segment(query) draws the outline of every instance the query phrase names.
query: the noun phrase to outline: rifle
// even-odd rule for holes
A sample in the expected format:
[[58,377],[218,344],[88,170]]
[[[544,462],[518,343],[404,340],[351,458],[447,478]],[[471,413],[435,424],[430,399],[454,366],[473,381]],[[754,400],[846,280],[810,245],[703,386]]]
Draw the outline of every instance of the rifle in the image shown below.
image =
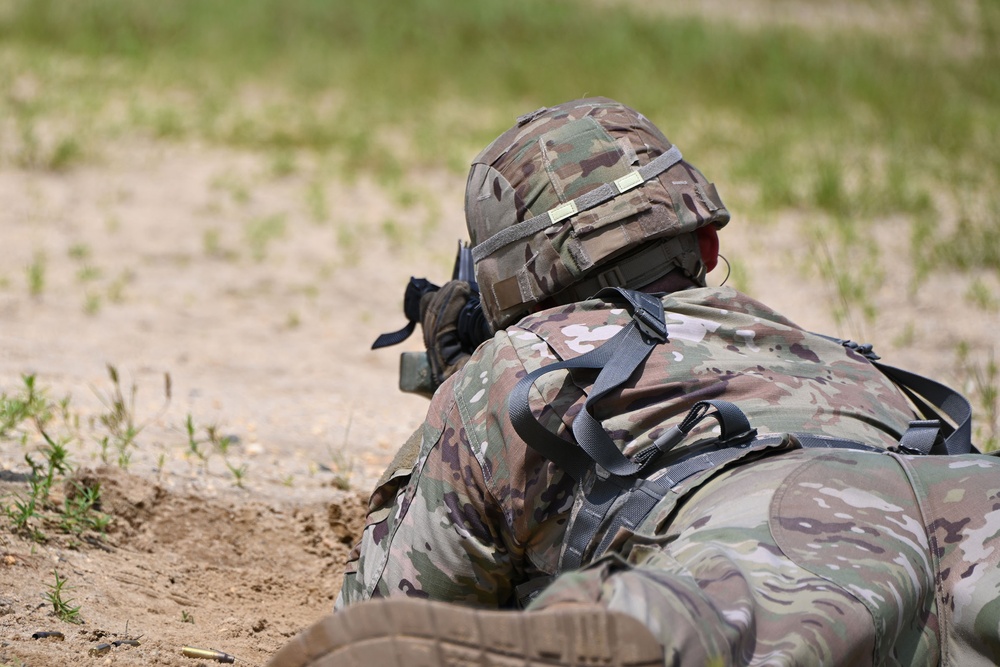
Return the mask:
[[[484,321],[478,295],[478,287],[474,274],[474,263],[471,248],[466,242],[459,241],[451,279],[469,283],[473,291],[473,296],[462,310],[457,325],[463,351],[470,353],[485,339]],[[401,343],[411,335],[420,319],[420,302],[423,295],[438,290],[439,286],[423,278],[411,277],[404,292],[403,311],[408,321],[402,329],[380,335],[371,346],[373,350]],[[401,352],[400,363],[399,390],[405,392],[431,397],[436,389],[431,372],[427,352],[411,352]]]

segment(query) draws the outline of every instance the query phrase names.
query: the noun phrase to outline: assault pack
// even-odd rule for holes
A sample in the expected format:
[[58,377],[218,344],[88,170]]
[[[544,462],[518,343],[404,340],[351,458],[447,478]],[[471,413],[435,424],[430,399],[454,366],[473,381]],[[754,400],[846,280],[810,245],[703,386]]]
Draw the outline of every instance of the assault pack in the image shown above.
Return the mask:
[[[602,289],[596,297],[626,301],[632,314],[632,321],[608,341],[585,354],[539,368],[520,379],[509,396],[508,411],[514,429],[526,443],[573,478],[584,495],[583,504],[568,529],[559,571],[575,569],[606,552],[619,528],[635,529],[671,488],[692,475],[743,458],[752,450],[764,450],[779,445],[785,434],[759,435],[739,406],[724,400],[707,400],[696,403],[681,423],[667,430],[648,447],[629,457],[621,452],[593,414],[593,405],[624,384],[656,346],[668,340],[663,304],[655,295],[615,287]],[[971,441],[971,406],[961,394],[929,378],[880,363],[871,346],[825,336],[861,354],[901,389],[925,418],[912,421],[893,451],[914,455],[948,455],[978,453]],[[576,446],[542,426],[529,409],[528,394],[535,380],[551,372],[577,369],[599,370],[591,392],[571,426]],[[719,422],[719,434],[713,441],[664,467],[659,462],[662,456],[684,441],[698,423],[710,416]],[[805,448],[851,449],[878,452],[883,450],[861,442],[807,433],[796,433],[791,435]]]

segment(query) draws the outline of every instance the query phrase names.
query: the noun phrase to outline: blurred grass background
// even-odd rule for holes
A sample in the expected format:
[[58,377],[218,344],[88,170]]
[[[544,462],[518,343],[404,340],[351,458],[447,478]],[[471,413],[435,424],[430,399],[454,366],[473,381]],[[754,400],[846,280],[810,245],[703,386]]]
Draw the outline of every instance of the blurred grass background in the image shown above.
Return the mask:
[[3,158],[23,165],[62,168],[97,152],[106,140],[133,132],[168,139],[194,138],[247,149],[337,152],[348,171],[369,170],[390,179],[415,166],[440,162],[460,171],[473,154],[526,109],[593,93],[614,97],[644,111],[670,132],[684,135],[686,149],[731,181],[752,186],[752,202],[761,212],[796,207],[827,213],[841,221],[841,235],[852,236],[851,218],[901,214],[913,217],[914,262],[994,269],[1000,266],[1000,205],[996,196],[1000,151],[1000,5],[990,0],[869,3],[856,0],[845,7],[895,6],[904,19],[877,29],[855,25],[741,25],[712,16],[669,16],[614,3],[516,0],[413,0],[403,3],[362,3],[333,0],[189,0],[153,3],[130,0],[0,0],[0,111],[5,119]]
[[[317,154],[345,178],[367,173],[390,185],[404,182],[409,171],[435,165],[463,173],[470,157],[526,110],[587,95],[607,95],[642,110],[723,183],[730,208],[764,221],[790,209],[800,213],[813,249],[823,248],[819,270],[838,294],[837,317],[870,320],[876,315],[865,295],[879,283],[878,248],[867,240],[871,227],[883,219],[904,220],[909,231],[914,290],[938,270],[963,270],[994,276],[991,282],[975,282],[966,299],[995,318],[1000,305],[993,286],[1000,271],[1000,5],[994,0],[850,0],[834,13],[821,1],[755,0],[748,6],[804,20],[731,21],[725,11],[666,11],[675,3],[566,0],[412,0],[392,3],[337,0],[74,0],[0,0],[0,161],[23,168],[59,170],[100,158],[108,145],[125,137],[194,141],[272,153],[276,170],[293,169],[295,154]],[[996,369],[992,359],[978,371],[996,404]]]

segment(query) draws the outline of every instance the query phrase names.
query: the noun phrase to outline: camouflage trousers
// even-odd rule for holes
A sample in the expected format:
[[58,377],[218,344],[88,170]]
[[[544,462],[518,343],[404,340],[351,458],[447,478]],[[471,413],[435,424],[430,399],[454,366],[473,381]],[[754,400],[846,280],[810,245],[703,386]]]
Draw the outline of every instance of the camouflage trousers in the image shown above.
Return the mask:
[[641,619],[666,646],[666,665],[1000,665],[1000,459],[989,456],[913,457],[845,450],[796,450],[723,472],[699,489],[663,525],[641,526],[626,548],[581,570],[560,575],[528,609],[537,610],[567,602],[598,603]]

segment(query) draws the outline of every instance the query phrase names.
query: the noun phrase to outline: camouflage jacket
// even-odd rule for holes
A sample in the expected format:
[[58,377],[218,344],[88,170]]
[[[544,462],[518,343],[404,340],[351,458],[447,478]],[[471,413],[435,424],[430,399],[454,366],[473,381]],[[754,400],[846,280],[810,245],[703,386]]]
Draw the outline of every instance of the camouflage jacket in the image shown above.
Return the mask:
[[[632,319],[628,311],[616,304],[592,300],[547,310],[527,317],[481,346],[466,366],[435,393],[425,421],[386,472],[372,496],[363,540],[352,553],[337,607],[380,596],[410,595],[491,607],[509,605],[516,584],[556,571],[574,493],[574,481],[524,443],[510,425],[507,398],[519,378],[538,367],[585,353],[609,339]],[[723,397],[741,407],[759,433],[805,432],[855,440],[882,447],[895,444],[913,415],[899,390],[860,354],[803,330],[764,305],[729,288],[697,288],[663,296],[669,341],[656,347],[635,378],[596,404],[595,414],[618,446],[628,454],[646,447],[666,429],[680,421],[696,401]],[[531,395],[531,408],[542,424],[572,442],[571,426],[597,374],[558,371],[539,378]],[[682,481],[652,513],[662,520],[682,498],[718,472],[709,470]],[[683,455],[684,444],[670,454]]]

